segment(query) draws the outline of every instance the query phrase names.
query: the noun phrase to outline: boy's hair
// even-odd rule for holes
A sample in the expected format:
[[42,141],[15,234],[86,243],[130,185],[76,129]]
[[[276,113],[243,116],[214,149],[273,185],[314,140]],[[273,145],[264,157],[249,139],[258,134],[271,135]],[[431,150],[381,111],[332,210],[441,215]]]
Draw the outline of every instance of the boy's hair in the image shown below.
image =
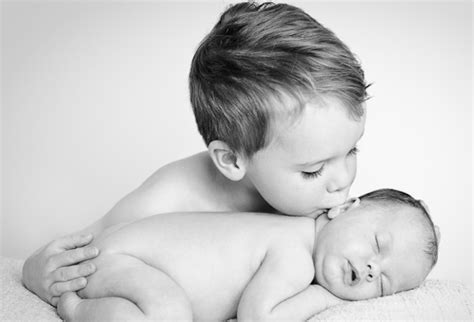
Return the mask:
[[269,143],[270,122],[284,108],[283,115],[289,116],[298,115],[308,101],[330,97],[337,98],[348,107],[350,115],[358,120],[364,113],[362,104],[367,98],[366,85],[362,68],[347,46],[329,30],[299,8],[285,4],[244,2],[233,5],[222,14],[218,22],[200,44],[193,58],[189,77],[190,97],[198,128],[206,144],[216,140],[221,140],[227,143],[232,150],[242,153],[249,157]]
[[414,198],[408,194],[394,189],[379,189],[360,196],[360,201],[365,200],[383,204],[386,205],[399,205],[411,207],[417,209],[421,219],[421,222],[426,233],[426,238],[424,251],[431,260],[431,268],[436,264],[438,257],[438,246],[439,242],[436,236],[435,227],[427,209],[423,201]]

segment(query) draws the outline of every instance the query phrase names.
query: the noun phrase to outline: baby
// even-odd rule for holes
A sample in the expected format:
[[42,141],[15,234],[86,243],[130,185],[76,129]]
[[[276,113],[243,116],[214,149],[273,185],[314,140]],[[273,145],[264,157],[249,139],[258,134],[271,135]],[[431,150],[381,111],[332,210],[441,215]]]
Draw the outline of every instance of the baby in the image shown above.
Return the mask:
[[340,215],[331,220],[325,214],[316,218],[250,213],[219,214],[215,213],[178,213],[153,216],[128,224],[120,224],[105,231],[92,242],[101,250],[100,255],[92,260],[97,267],[97,272],[89,278],[87,286],[77,294],[70,292],[61,295],[57,312],[66,320],[106,320],[127,319],[220,321],[236,317],[240,320],[257,320],[280,319],[302,320],[344,300],[358,300],[390,295],[419,286],[437,261],[439,233],[422,203],[400,191],[384,189],[372,192],[348,202]]

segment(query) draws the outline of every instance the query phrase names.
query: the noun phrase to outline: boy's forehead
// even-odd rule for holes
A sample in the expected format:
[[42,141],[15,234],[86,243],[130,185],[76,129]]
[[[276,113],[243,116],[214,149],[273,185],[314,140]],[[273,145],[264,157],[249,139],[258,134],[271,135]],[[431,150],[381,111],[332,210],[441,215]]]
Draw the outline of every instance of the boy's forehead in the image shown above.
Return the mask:
[[314,105],[318,103],[308,103],[301,112],[299,116],[293,120],[288,121],[282,120],[276,120],[274,124],[274,138],[269,147],[279,151],[282,155],[286,154],[289,160],[301,163],[320,161],[342,154],[347,153],[359,140],[363,134],[365,125],[365,115],[360,120],[356,120],[348,113],[347,108],[337,101],[332,104]]

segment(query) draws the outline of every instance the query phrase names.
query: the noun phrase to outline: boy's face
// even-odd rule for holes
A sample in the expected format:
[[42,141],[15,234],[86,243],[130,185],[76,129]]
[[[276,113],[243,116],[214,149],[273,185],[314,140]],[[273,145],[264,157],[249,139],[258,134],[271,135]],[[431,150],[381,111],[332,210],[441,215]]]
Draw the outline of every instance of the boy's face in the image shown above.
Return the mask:
[[423,251],[423,245],[420,224],[410,218],[410,213],[417,210],[406,207],[396,208],[400,210],[372,206],[368,207],[363,204],[337,217],[328,223],[321,230],[315,242],[315,271],[317,283],[321,285],[340,298],[351,300],[357,300],[389,295],[414,288],[420,285],[431,269],[430,261]]
[[321,213],[323,209],[331,208],[344,202],[347,198],[351,186],[355,178],[357,165],[356,158],[356,145],[363,133],[365,124],[365,116],[358,120],[351,118],[345,106],[335,99],[327,98],[324,105],[313,103],[309,103],[295,122],[277,121],[273,128],[274,138],[267,147],[257,152],[249,161],[246,175],[264,199],[274,208],[283,213],[291,215],[301,215],[315,217]]

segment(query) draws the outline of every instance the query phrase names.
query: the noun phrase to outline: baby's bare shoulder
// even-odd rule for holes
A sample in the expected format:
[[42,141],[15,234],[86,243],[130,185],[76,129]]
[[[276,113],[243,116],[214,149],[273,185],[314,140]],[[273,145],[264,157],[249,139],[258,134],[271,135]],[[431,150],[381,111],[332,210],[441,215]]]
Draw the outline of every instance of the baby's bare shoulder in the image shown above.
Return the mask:
[[280,276],[285,276],[285,280],[296,285],[302,286],[306,286],[310,284],[314,277],[314,266],[311,252],[304,241],[295,242],[282,239],[283,243],[276,243],[271,246],[267,255],[264,260],[272,260],[272,266],[278,271]]

